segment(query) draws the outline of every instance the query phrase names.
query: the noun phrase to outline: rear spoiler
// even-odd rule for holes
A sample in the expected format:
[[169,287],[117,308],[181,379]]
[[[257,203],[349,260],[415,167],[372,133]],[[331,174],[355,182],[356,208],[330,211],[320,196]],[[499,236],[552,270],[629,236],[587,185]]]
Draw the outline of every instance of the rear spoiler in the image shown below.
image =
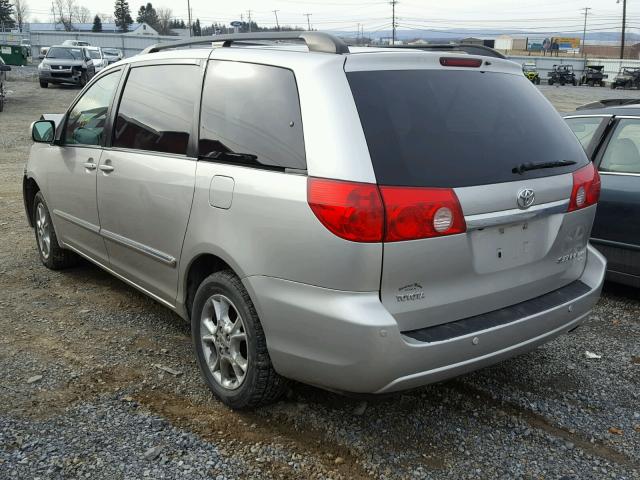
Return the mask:
[[619,106],[628,105],[640,104],[640,99],[603,99],[598,101],[583,105],[576,108],[576,110],[582,110],[597,109],[611,107]]
[[455,44],[434,44],[412,45],[389,45],[388,48],[415,49],[429,51],[458,52],[462,52],[474,55],[486,56],[503,59],[507,58],[505,55],[492,48],[480,45],[459,43]]

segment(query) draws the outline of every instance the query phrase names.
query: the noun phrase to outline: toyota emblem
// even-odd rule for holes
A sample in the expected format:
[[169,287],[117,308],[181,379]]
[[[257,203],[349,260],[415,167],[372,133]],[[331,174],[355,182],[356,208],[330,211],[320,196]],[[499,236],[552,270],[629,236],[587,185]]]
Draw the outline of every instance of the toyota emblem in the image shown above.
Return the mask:
[[528,188],[525,188],[520,190],[517,194],[517,204],[519,208],[523,210],[527,209],[534,203],[535,199],[535,194],[533,190]]

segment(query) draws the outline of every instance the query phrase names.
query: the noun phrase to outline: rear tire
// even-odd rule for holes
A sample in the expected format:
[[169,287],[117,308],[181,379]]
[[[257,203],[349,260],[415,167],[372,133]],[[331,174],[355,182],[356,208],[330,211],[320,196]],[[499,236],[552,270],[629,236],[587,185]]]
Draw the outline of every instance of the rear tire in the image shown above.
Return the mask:
[[42,81],[39,82],[41,88],[48,88],[48,82]]
[[554,84],[553,80],[549,79],[551,80],[548,80],[548,85],[551,86]]
[[78,258],[76,254],[59,246],[57,238],[45,200],[41,192],[37,192],[34,200],[32,216],[37,246],[41,262],[48,268],[52,270],[58,270],[70,267],[77,264]]
[[198,364],[205,382],[216,397],[233,409],[246,409],[253,408],[275,402],[284,392],[287,382],[274,371],[268,352],[265,335],[254,305],[240,279],[230,270],[225,270],[213,274],[204,279],[196,292],[191,315],[192,335]]

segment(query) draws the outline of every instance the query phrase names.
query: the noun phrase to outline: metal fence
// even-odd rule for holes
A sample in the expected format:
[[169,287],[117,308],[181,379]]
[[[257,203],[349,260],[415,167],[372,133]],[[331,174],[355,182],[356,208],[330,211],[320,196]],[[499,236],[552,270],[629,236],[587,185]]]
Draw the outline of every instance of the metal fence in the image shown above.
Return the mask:
[[58,45],[69,39],[85,41],[94,46],[98,46],[104,48],[117,48],[123,51],[125,57],[136,55],[145,48],[156,43],[175,41],[181,37],[173,36],[137,35],[130,34],[110,33],[97,33],[57,31],[53,32],[33,32],[21,34],[0,33],[0,43],[19,44],[22,39],[29,39],[32,47],[32,56],[37,59],[41,47],[48,47],[54,45]]

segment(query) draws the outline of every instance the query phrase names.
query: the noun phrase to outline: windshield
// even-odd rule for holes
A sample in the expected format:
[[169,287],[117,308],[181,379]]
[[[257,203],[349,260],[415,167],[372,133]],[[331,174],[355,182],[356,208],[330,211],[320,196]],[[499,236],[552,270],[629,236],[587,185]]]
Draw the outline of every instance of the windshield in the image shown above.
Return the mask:
[[112,55],[116,56],[119,55],[119,51],[118,50],[110,49],[103,49],[103,53],[105,54]]
[[[517,181],[572,172],[588,162],[583,149],[567,125],[551,105],[524,76],[480,71],[440,70],[353,71],[347,74],[368,146],[377,180],[380,184],[406,186],[458,187]],[[527,163],[557,163],[557,167],[513,173],[514,168]],[[558,162],[575,161],[573,165]]]
[[62,47],[51,47],[48,52],[46,58],[49,59],[83,60],[82,48]]
[[89,50],[90,55],[92,59],[100,59],[101,57],[100,52],[96,50]]

